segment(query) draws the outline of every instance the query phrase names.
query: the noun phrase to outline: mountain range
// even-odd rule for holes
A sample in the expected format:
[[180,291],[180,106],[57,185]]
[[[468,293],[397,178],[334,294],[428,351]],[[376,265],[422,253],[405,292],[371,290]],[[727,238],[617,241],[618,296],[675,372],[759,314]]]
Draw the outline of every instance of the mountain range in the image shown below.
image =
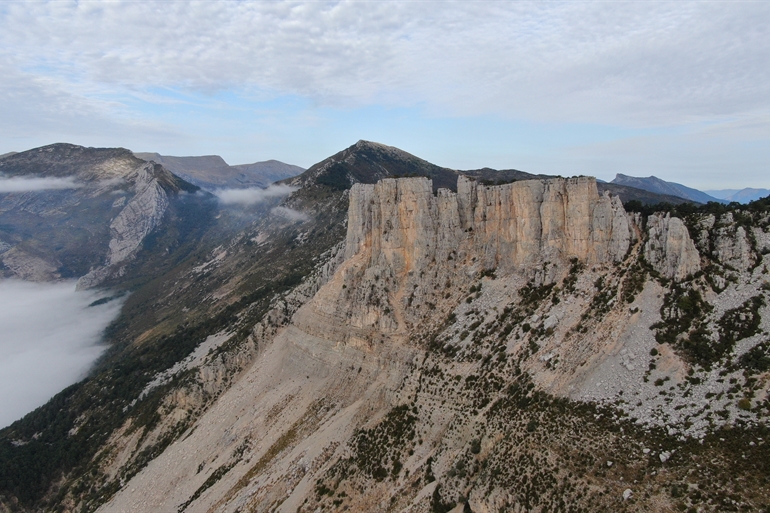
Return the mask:
[[746,203],[757,200],[770,195],[770,189],[745,188],[740,190],[736,189],[712,190],[704,191],[708,194],[714,197],[731,202]]
[[[622,184],[600,184],[593,177],[541,177],[514,170],[454,170],[440,167],[393,147],[362,141],[279,183],[288,193],[247,208],[227,206],[159,163],[143,161],[128,151],[53,145],[0,159],[4,176],[69,179],[67,189],[0,193],[0,240],[20,257],[3,272],[20,275],[21,263],[38,257],[49,265],[36,279],[54,280],[63,275],[97,277],[82,284],[131,292],[117,320],[105,332],[106,353],[86,379],[67,388],[42,407],[0,431],[0,507],[10,511],[228,511],[365,511],[434,512],[463,511],[763,511],[770,505],[770,399],[770,205],[766,199],[746,205],[701,205]],[[69,232],[96,234],[91,242],[67,245]]]
[[634,177],[618,173],[611,183],[614,184],[634,187],[661,194],[666,194],[679,197],[691,201],[699,203],[708,203],[709,201],[724,202],[724,201],[692,188],[677,183],[664,181],[654,176],[644,178]]
[[272,183],[283,179],[301,174],[304,170],[303,168],[274,160],[231,166],[226,163],[221,157],[216,155],[206,156],[184,157],[164,156],[157,153],[134,153],[135,156],[143,160],[156,162],[183,179],[207,191],[211,192],[217,189],[255,187],[265,188]]

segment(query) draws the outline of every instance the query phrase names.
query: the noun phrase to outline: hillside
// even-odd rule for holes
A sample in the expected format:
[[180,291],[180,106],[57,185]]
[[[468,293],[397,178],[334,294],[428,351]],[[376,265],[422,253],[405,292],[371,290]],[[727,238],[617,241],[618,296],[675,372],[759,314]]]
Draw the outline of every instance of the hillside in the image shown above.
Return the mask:
[[682,205],[657,214],[650,206],[629,213],[620,198],[601,193],[593,177],[496,180],[441,168],[392,147],[362,141],[286,181],[297,190],[224,238],[207,231],[201,247],[136,290],[107,335],[112,348],[91,377],[0,433],[0,506],[19,511],[404,511],[694,511],[761,510],[770,504],[768,447],[770,311],[770,210],[766,201],[740,208]]

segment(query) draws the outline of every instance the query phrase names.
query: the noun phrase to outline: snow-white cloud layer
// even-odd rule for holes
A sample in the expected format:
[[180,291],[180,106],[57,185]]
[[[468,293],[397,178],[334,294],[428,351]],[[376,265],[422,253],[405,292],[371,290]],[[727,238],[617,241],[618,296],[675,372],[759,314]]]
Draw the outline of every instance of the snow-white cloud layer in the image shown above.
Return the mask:
[[271,198],[286,196],[296,189],[286,185],[271,185],[266,188],[261,188],[257,187],[240,189],[228,188],[215,190],[214,193],[219,199],[221,203],[231,205],[251,206]]
[[63,189],[71,189],[81,187],[73,178],[33,178],[13,177],[9,178],[0,176],[0,193],[12,193],[36,191]]
[[100,296],[93,292],[75,292],[75,282],[41,284],[10,280],[0,280],[0,396],[0,427],[6,426],[42,404],[64,388],[84,377],[89,368],[104,349],[99,343],[103,330],[119,312],[122,301],[114,300],[105,304],[89,307]]

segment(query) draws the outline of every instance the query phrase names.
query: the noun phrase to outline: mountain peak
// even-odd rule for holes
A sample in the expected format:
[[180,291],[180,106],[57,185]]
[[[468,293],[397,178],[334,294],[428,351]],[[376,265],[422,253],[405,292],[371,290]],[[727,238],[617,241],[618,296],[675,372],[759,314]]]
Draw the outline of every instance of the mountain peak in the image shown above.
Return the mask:
[[707,203],[712,201],[719,202],[724,202],[701,191],[676,183],[666,181],[654,176],[644,177],[635,177],[618,173],[615,178],[610,182],[611,184],[634,187],[659,194],[675,196],[691,201],[702,203]]
[[434,189],[443,188],[456,189],[458,172],[453,170],[437,166],[398,148],[371,141],[359,140],[355,144],[315,165],[291,182],[294,186],[306,186],[315,184],[330,187],[334,189],[349,189],[354,183],[365,183],[372,184],[384,178],[410,176],[423,176],[433,179]]

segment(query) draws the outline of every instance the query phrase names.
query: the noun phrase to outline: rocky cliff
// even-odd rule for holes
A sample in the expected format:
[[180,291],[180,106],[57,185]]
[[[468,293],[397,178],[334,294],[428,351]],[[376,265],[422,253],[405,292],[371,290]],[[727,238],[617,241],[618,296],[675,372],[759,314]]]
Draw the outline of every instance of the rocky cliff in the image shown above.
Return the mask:
[[111,273],[121,274],[125,272],[120,266],[133,257],[147,236],[160,225],[169,203],[168,193],[178,193],[180,189],[174,186],[173,175],[157,164],[151,162],[139,167],[125,178],[134,192],[127,203],[123,200],[124,206],[110,224],[110,238],[106,258],[103,264],[79,279],[77,286],[80,290],[100,285]]
[[[150,234],[174,233],[176,238],[189,230],[177,214],[168,215],[169,207],[185,202],[198,189],[154,162],[143,162],[127,150],[119,148],[87,148],[66,144],[56,144],[6,156],[0,164],[0,178],[14,179],[20,186],[12,192],[0,193],[0,274],[28,280],[43,281],[79,278],[79,288],[88,288],[125,275],[130,264]],[[188,214],[199,217],[203,225],[206,208]],[[205,194],[196,198],[201,207],[206,202]],[[48,183],[59,184],[53,188]],[[164,219],[170,222],[164,226]]]
[[456,257],[462,261],[475,257],[483,269],[512,269],[535,266],[552,261],[565,261],[573,257],[589,263],[620,261],[627,252],[632,234],[629,219],[618,199],[598,195],[594,178],[531,180],[496,186],[479,185],[475,180],[460,175],[456,193],[441,188],[434,197],[430,180],[425,178],[385,179],[374,185],[356,184],[351,191],[346,254],[350,257],[364,249],[371,249],[371,264],[386,264],[396,272],[422,271],[432,262],[443,262]]

